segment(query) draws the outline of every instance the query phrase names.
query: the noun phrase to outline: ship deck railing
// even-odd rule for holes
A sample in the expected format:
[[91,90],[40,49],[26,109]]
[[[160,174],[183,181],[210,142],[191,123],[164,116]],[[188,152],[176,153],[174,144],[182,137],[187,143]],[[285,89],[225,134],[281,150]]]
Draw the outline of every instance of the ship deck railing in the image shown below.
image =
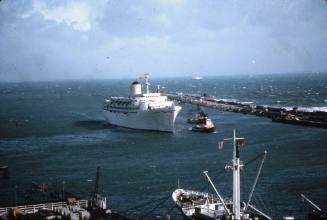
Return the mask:
[[[62,207],[64,207],[68,205],[66,202],[57,202],[53,203],[46,203],[30,205],[25,205],[9,207],[0,208],[0,216],[6,214],[7,214],[12,210],[16,208],[20,209],[22,211],[27,214],[32,214],[37,212],[40,210],[44,210],[55,211],[55,209]],[[78,200],[77,202],[76,200],[76,205],[78,205],[86,208],[88,205],[88,200]]]

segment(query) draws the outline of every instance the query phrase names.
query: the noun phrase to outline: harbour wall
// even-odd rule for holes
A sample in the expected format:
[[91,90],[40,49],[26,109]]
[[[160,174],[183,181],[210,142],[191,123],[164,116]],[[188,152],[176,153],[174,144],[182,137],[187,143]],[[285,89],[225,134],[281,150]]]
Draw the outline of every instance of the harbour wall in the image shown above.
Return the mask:
[[266,117],[271,118],[273,122],[277,122],[308,126],[312,126],[316,127],[327,128],[327,112],[317,111],[312,112],[300,111],[296,106],[292,110],[288,110],[284,108],[264,106],[251,104],[246,104],[239,102],[235,102],[222,100],[207,96],[199,96],[184,94],[164,93],[169,99],[181,102],[205,107],[212,108],[224,111],[240,113],[254,115],[261,117]]

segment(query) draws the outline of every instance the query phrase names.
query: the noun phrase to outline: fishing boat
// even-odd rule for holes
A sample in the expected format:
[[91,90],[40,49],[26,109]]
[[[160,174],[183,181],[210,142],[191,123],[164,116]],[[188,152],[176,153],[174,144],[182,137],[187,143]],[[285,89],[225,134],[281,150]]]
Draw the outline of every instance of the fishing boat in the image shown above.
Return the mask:
[[202,219],[212,220],[221,219],[247,220],[254,219],[260,219],[271,220],[271,217],[270,217],[251,204],[253,194],[264,162],[266,157],[266,150],[262,155],[262,160],[250,192],[247,202],[240,202],[240,174],[241,168],[245,166],[240,160],[240,148],[244,143],[245,138],[237,138],[234,129],[234,134],[232,138],[225,139],[219,144],[222,148],[224,141],[232,140],[234,144],[232,163],[224,167],[233,170],[233,193],[232,198],[226,198],[222,197],[217,188],[212,181],[207,170],[203,172],[217,195],[211,195],[205,192],[201,192],[182,189],[176,189],[172,194],[172,198],[173,200],[185,219],[193,220]]
[[[225,212],[223,205],[218,198],[214,195],[204,192],[195,191],[191,190],[180,189],[176,189],[172,195],[172,197],[178,208],[182,214],[184,218],[189,220],[202,219],[216,219],[220,217],[224,216]],[[231,207],[232,205],[231,201],[225,201],[226,206]]]

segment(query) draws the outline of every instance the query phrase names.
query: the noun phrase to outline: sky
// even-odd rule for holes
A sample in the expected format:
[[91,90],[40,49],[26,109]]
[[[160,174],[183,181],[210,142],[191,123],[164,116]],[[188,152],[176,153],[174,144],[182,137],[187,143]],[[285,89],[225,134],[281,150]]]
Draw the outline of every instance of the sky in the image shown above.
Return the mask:
[[0,0],[0,81],[58,80],[67,79],[103,79],[136,77],[148,73],[155,77],[194,76],[208,76],[242,74],[291,73],[327,72],[327,0],[150,0]]

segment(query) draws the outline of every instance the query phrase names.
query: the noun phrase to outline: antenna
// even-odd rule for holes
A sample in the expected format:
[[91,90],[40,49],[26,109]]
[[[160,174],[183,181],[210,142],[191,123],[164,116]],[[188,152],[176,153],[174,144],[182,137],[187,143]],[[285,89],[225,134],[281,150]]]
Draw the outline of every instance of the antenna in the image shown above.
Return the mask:
[[100,167],[97,167],[96,179],[94,187],[94,192],[93,199],[95,200],[97,196],[99,193],[99,185],[100,171]]
[[65,185],[65,180],[63,180],[62,183],[62,202],[66,201],[65,200],[65,187],[64,189]]
[[160,93],[160,85],[158,83],[157,87],[157,91],[155,92]]
[[145,82],[146,88],[146,93],[149,93],[149,84],[150,86],[149,79],[149,74],[147,73],[145,74],[144,75]]

